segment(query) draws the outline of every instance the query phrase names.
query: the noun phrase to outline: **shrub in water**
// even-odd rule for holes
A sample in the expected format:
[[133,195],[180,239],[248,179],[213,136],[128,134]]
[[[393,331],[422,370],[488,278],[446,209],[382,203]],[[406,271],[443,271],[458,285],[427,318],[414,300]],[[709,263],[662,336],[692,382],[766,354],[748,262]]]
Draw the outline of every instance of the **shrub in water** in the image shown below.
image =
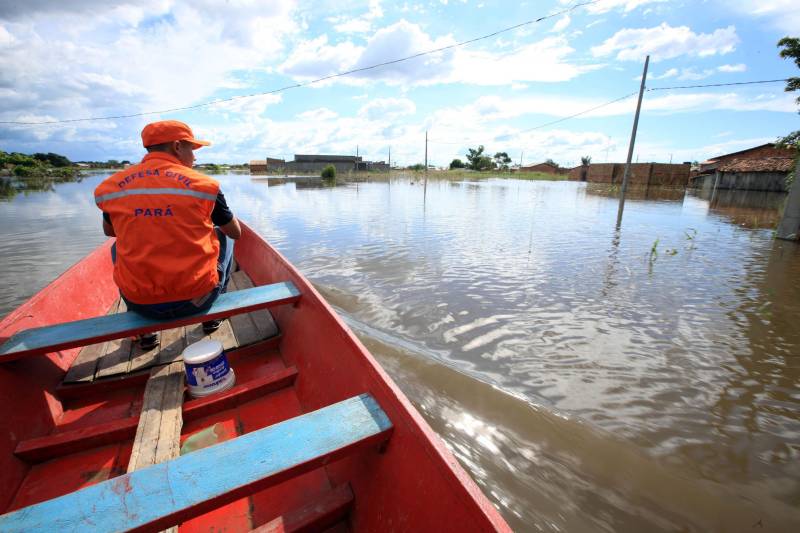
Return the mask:
[[326,180],[334,180],[336,177],[336,168],[332,165],[328,165],[324,167],[321,173],[321,177]]

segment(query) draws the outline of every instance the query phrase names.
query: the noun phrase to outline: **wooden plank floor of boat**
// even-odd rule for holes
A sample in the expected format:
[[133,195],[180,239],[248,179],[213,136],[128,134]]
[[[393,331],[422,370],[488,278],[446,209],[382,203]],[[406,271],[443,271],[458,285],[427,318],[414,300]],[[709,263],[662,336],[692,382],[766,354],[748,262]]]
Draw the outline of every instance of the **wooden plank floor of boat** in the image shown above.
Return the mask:
[[[88,346],[82,349],[64,378],[64,384],[90,383],[94,381],[142,371],[154,366],[165,365],[182,359],[182,354],[184,347],[205,337],[200,324],[160,331],[158,347],[144,352],[136,341],[129,338],[104,342]],[[247,314],[234,316],[224,321],[218,330],[208,336],[221,342],[226,351],[247,346],[274,336],[279,332],[269,310],[260,310]],[[231,292],[252,287],[252,282],[244,272],[240,270],[233,273],[227,290]],[[111,308],[110,313],[125,312],[125,303],[120,300]]]
[[[266,310],[225,321],[229,326],[215,336],[240,347],[228,351],[230,363],[236,374],[236,386],[227,393],[200,399],[177,399],[164,388],[160,421],[148,415],[148,406],[157,403],[159,388],[149,377],[175,375],[169,369],[179,357],[185,343],[203,335],[200,326],[169,330],[161,333],[161,348],[145,363],[136,361],[142,354],[131,347],[126,359],[118,354],[121,345],[86,347],[73,367],[79,367],[83,380],[64,385],[57,391],[63,412],[54,421],[54,427],[42,435],[19,443],[15,454],[28,464],[28,471],[9,507],[0,511],[7,512],[73,492],[81,488],[123,475],[128,471],[178,454],[183,455],[304,414],[293,384],[298,371],[285,363],[279,349],[281,340],[271,316]],[[273,531],[277,525],[306,521],[315,515],[323,518],[309,530],[336,532],[348,532],[347,515],[354,501],[348,485],[334,485],[323,466],[181,523],[179,531]],[[240,270],[234,274],[229,290],[243,289],[253,284]],[[153,452],[152,441],[163,439],[165,448],[146,459],[141,458]],[[116,367],[128,373],[98,375],[101,370]],[[162,430],[155,437],[151,429],[157,421]],[[169,409],[182,411],[181,418],[170,414]]]

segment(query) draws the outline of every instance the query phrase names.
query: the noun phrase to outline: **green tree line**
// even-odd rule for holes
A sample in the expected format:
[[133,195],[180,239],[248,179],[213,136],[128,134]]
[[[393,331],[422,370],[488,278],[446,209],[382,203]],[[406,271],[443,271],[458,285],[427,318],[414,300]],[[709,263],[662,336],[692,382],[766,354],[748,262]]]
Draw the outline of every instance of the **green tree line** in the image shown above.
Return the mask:
[[469,148],[466,155],[465,153],[466,163],[459,159],[454,159],[450,165],[450,169],[459,169],[466,168],[479,171],[484,170],[508,170],[511,159],[506,152],[496,152],[493,157],[485,153],[485,147],[482,145],[476,148]]

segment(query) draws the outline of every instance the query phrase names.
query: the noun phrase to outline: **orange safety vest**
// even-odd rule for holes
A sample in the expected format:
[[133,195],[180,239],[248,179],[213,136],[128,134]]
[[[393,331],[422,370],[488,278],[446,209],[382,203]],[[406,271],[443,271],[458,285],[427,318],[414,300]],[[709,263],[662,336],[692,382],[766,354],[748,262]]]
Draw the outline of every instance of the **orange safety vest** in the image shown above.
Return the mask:
[[114,174],[103,181],[95,190],[95,202],[102,211],[109,214],[117,237],[114,279],[125,298],[137,304],[152,304],[195,299],[211,291],[218,283],[217,267],[219,243],[210,217],[220,188],[217,181],[181,164],[177,158],[167,153],[151,152],[144,157],[141,163]]

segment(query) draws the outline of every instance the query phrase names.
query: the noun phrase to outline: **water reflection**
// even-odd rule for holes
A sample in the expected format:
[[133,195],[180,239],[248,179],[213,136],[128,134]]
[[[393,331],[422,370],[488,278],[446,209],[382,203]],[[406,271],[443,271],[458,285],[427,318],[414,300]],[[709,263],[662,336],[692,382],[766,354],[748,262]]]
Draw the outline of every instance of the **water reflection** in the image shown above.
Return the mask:
[[[685,190],[681,188],[641,187],[629,187],[626,191],[626,200],[674,201],[682,201],[685,195]],[[616,185],[597,183],[586,183],[586,194],[593,195],[619,199],[620,186]]]
[[79,182],[84,178],[80,175],[73,176],[47,176],[25,177],[26,178],[0,176],[0,200],[11,200],[20,193],[27,194],[34,192],[55,192],[55,185],[60,183]]
[[[327,180],[317,176],[295,176],[271,177],[252,177],[251,181],[255,183],[265,184],[269,187],[281,186],[288,184],[294,184],[295,189],[317,189],[333,187],[337,185],[337,180]],[[344,182],[339,182],[338,185],[344,185]]]
[[785,193],[762,191],[745,191],[725,189],[698,189],[689,193],[698,198],[708,201],[710,210],[716,214],[726,217],[736,225],[754,229],[758,228],[769,229],[775,228],[780,219],[780,210],[786,197]]
[[[612,189],[579,183],[495,179],[429,180],[426,187],[417,175],[324,187],[310,178],[252,180],[248,175],[219,176],[230,205],[306,274],[345,315],[517,530],[581,531],[720,530],[762,522],[765,528],[798,524],[796,505],[800,432],[800,399],[794,354],[800,353],[800,260],[796,243],[774,243],[762,220],[776,216],[774,198],[726,191],[712,201],[703,191],[632,191],[620,232],[614,230],[618,201]],[[55,192],[17,196],[0,206],[0,315],[9,311],[104,239],[90,193],[102,175],[76,183],[55,184]],[[742,225],[737,216],[754,208],[762,222]]]

